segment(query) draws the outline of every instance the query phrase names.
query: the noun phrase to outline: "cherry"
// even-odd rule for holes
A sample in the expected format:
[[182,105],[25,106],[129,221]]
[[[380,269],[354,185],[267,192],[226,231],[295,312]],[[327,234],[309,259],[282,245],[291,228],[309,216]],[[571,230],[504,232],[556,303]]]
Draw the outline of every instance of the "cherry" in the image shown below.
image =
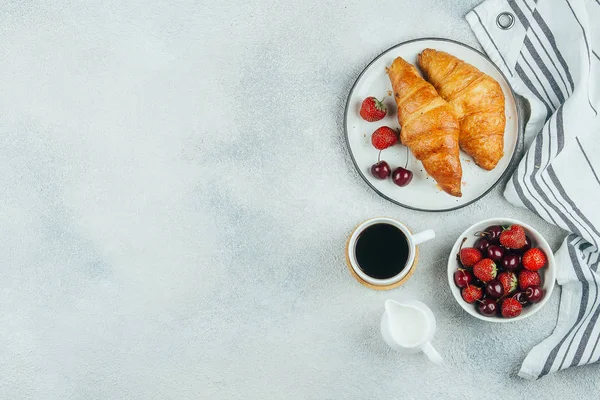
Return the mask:
[[371,174],[376,178],[381,180],[385,179],[389,177],[391,173],[391,171],[390,167],[388,163],[384,161],[378,161],[377,163],[372,165],[371,170]]
[[504,249],[501,247],[497,245],[490,245],[487,250],[488,258],[489,258],[495,261],[499,261],[503,258],[504,254]]
[[469,271],[462,269],[458,269],[454,274],[454,281],[456,285],[460,288],[466,287],[466,286],[470,285],[473,280],[473,276]]
[[504,288],[501,282],[497,279],[494,279],[487,283],[485,290],[488,295],[493,298],[499,298],[503,296],[504,294]]
[[[473,276],[473,279],[471,283],[469,284],[474,285],[479,287],[483,287],[487,284],[477,278]],[[483,292],[484,294],[485,296],[485,292]]]
[[407,151],[406,162],[404,167],[399,167],[394,170],[392,174],[392,179],[395,184],[401,187],[405,187],[412,181],[413,175],[412,171],[411,171],[406,168],[408,163],[409,154],[408,153],[408,147],[406,147]]
[[499,242],[499,238],[504,229],[503,228],[502,226],[498,225],[488,226],[484,231],[485,237],[492,243],[497,243]]
[[490,245],[489,241],[487,239],[483,238],[480,238],[476,240],[473,247],[479,250],[482,254],[486,254],[487,252],[487,250]]
[[522,255],[528,250],[532,247],[530,238],[527,235],[526,238],[526,245],[519,249],[512,250],[516,253]]
[[544,296],[544,292],[541,287],[536,285],[537,286],[531,286],[526,289],[525,294],[528,300],[533,303],[536,303],[542,300]]
[[514,271],[518,269],[520,264],[521,258],[519,255],[513,254],[505,254],[501,262],[503,268],[507,271]]
[[528,300],[525,292],[518,292],[512,297],[514,298],[523,306],[527,305],[528,304]]
[[496,302],[492,299],[491,298],[487,298],[482,300],[481,300],[478,305],[479,312],[484,315],[489,316],[497,315],[496,314],[498,310],[498,306]]
[[413,176],[413,173],[409,170],[406,169],[402,167],[398,167],[393,171],[392,178],[393,182],[397,185],[401,187],[407,186],[412,180]]

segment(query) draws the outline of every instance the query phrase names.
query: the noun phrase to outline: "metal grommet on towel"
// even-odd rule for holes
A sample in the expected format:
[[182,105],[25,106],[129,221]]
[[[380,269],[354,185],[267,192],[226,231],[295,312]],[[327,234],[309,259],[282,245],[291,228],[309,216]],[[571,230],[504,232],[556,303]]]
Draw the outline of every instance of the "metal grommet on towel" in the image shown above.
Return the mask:
[[513,27],[515,23],[515,15],[509,12],[502,12],[497,16],[496,23],[499,28],[505,30],[507,30]]

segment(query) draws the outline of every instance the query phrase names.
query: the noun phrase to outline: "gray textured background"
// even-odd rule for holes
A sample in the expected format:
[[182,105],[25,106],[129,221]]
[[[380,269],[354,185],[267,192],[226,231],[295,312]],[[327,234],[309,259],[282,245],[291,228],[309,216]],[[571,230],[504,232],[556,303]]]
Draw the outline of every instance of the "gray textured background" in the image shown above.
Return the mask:
[[[597,365],[570,370],[532,383],[514,376],[527,351],[552,331],[557,313],[559,290],[544,310],[526,321],[492,326],[468,316],[453,300],[445,279],[445,265],[451,245],[466,226],[489,216],[510,216],[534,225],[557,247],[565,234],[525,210],[514,208],[502,198],[500,186],[480,202],[459,211],[441,214],[414,213],[386,202],[367,187],[354,170],[343,139],[342,120],[345,99],[354,80],[369,61],[385,49],[401,41],[422,36],[448,37],[477,46],[463,16],[479,1],[411,0],[373,3],[362,0],[281,2],[256,0],[221,2],[63,2],[7,1],[0,4],[0,250],[0,399],[228,399],[251,398],[346,399],[479,398],[484,390],[488,398],[588,398],[599,390]],[[436,227],[438,238],[422,247],[421,262],[414,277],[402,288],[383,294],[357,285],[344,266],[343,252],[346,235],[360,221],[377,214],[397,217],[416,229]],[[378,334],[378,324],[385,298],[417,297],[430,305],[439,320],[434,344],[447,361],[445,367],[433,367],[421,355],[402,357],[388,350]]]

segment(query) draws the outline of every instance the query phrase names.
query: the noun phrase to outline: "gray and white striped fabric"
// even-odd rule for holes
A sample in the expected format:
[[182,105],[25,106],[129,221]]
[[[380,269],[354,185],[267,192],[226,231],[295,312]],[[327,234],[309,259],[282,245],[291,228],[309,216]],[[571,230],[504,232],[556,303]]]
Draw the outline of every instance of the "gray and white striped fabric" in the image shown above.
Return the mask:
[[[505,196],[510,202],[528,208],[546,220],[571,232],[556,254],[558,268],[557,281],[562,287],[558,323],[552,335],[531,350],[522,364],[519,374],[522,378],[535,379],[565,368],[596,362],[600,359],[600,277],[598,270],[600,259],[600,112],[600,0],[488,0],[469,13],[466,18],[489,57],[502,69],[517,93],[529,100],[531,107],[531,117],[525,129],[526,146],[530,146],[507,186]],[[503,13],[514,15],[515,23],[510,29],[501,29],[497,24],[497,17]]]

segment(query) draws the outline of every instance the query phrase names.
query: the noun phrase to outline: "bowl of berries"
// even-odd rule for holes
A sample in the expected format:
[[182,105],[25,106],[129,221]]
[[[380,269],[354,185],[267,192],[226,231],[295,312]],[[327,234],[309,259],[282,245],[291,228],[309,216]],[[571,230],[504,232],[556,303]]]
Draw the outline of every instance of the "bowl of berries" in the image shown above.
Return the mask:
[[466,312],[482,320],[493,322],[508,322],[524,319],[540,310],[548,300],[555,285],[556,273],[556,266],[551,248],[539,232],[527,224],[509,218],[492,218],[472,225],[459,237],[452,250],[448,263],[448,279],[451,290],[456,300]]

